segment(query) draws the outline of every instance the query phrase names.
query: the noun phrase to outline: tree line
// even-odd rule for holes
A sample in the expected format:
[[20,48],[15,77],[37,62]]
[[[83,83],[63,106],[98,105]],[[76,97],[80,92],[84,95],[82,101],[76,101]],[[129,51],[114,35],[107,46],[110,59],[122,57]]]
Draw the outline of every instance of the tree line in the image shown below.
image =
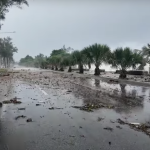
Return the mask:
[[[10,67],[11,62],[13,62],[13,57],[14,53],[15,53],[19,50],[13,45],[12,41],[13,40],[9,37],[5,38],[0,38],[0,67],[4,67],[6,68]],[[24,4],[28,6],[28,2],[25,0],[0,0],[0,29],[0,31],[3,24],[1,22],[5,20],[6,14],[7,13],[9,12],[9,8],[13,6],[17,6],[19,9]]]
[[109,64],[113,67],[119,70],[120,70],[120,78],[126,78],[127,70],[128,69],[132,67],[134,69],[143,69],[143,67],[147,64],[145,63],[150,63],[149,61],[150,51],[150,45],[146,46],[143,47],[142,50],[132,50],[131,48],[127,47],[124,48],[120,47],[112,51],[111,52],[110,47],[104,44],[97,44],[97,43],[86,47],[81,50],[77,50],[69,49],[64,47],[60,49],[56,50],[53,50],[50,56],[48,57],[41,54],[37,55],[34,59],[30,56],[26,56],[26,57],[21,59],[20,61],[20,65],[26,64],[30,65],[31,61],[33,66],[38,67],[45,69],[50,68],[48,69],[64,71],[64,68],[68,67],[68,72],[72,72],[72,66],[78,65],[79,73],[84,73],[84,66],[88,66],[90,70],[92,64],[96,65],[95,66],[95,70],[94,74],[96,75],[100,75],[100,66],[104,63]]
[[14,52],[15,54],[18,50],[17,47],[14,46],[12,42],[12,39],[9,37],[5,38],[0,38],[0,67],[4,67],[6,68],[10,67],[10,64],[14,61],[13,58]]
[[[13,40],[9,37],[5,38],[0,38],[0,67],[6,67],[4,68],[10,67],[10,63],[13,62],[13,57],[14,53],[15,53],[19,50],[13,45],[12,41]],[[2,25],[1,21],[4,21],[6,16],[6,12],[7,13],[9,12],[9,8],[13,6],[17,6],[19,9],[24,4],[28,6],[28,2],[25,0],[0,0],[0,29],[1,30]]]

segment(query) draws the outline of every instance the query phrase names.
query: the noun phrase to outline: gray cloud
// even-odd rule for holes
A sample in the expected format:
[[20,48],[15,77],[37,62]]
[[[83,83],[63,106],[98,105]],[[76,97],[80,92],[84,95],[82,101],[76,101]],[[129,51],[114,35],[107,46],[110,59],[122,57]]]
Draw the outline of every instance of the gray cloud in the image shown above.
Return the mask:
[[[81,49],[84,47],[97,42],[107,44],[113,49],[119,46],[129,46],[133,48],[140,48],[145,44],[149,42],[150,36],[150,20],[149,22],[150,15],[150,11],[149,6],[150,2],[146,1],[126,1],[126,2],[115,0],[114,1],[106,0],[105,2],[99,1],[72,1],[64,1],[34,0],[29,1],[30,6],[26,7],[24,6],[22,10],[13,7],[7,15],[1,32],[8,31],[16,31],[16,34],[8,34],[8,35],[12,37],[15,44],[19,50],[18,54],[15,55],[15,59],[18,60],[28,54],[34,56],[38,54],[38,53],[42,53],[46,55],[50,55],[51,51],[54,49],[60,48],[64,45],[73,47],[75,49]],[[5,34],[1,34],[1,37],[8,36]]]

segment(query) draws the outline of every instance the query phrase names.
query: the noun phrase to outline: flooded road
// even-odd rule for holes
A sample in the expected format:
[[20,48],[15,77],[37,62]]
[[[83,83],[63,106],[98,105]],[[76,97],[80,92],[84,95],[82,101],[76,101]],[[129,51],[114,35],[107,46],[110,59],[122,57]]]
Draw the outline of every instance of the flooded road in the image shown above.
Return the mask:
[[[71,76],[57,74],[50,72],[43,73],[38,71],[23,71],[25,72],[13,74],[7,99],[8,100],[15,97],[20,98],[21,104],[3,104],[3,106],[0,110],[0,150],[46,150],[50,149],[63,150],[98,150],[102,149],[109,150],[150,150],[150,137],[144,133],[135,130],[126,125],[118,124],[117,119],[119,118],[127,122],[145,123],[150,121],[150,89],[142,86],[121,85],[117,83],[109,83],[87,78],[86,79],[80,78],[70,75]],[[103,108],[97,109],[92,112],[83,111],[72,107],[73,106],[82,106],[90,103],[94,104],[100,102],[115,106],[115,109]],[[27,117],[16,119],[17,116],[22,116],[22,115]],[[32,122],[27,122],[27,118],[32,118]],[[25,108],[22,110],[19,108]]]

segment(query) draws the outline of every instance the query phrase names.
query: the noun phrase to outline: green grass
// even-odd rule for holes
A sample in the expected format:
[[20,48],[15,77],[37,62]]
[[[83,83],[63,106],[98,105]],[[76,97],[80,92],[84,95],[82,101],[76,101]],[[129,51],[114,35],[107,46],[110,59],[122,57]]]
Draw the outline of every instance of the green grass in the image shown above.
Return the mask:
[[0,69],[0,73],[4,73],[7,72],[7,69],[1,68]]

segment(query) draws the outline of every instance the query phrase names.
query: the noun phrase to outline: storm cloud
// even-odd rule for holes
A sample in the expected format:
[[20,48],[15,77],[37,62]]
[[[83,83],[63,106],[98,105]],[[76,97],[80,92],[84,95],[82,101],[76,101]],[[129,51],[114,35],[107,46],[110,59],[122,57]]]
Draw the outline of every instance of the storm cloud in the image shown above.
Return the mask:
[[129,46],[132,48],[140,48],[144,45],[150,42],[150,6],[150,2],[146,1],[132,1],[110,0],[100,1],[93,0],[89,1],[67,0],[58,1],[58,0],[53,1],[47,0],[29,0],[29,7],[23,6],[22,10],[14,7],[10,9],[6,16],[6,20],[3,22],[3,26],[1,32],[16,31],[16,34],[0,34],[1,37],[11,36],[15,44],[19,48],[18,54],[15,54],[15,58],[17,61],[22,57],[28,54],[34,56],[40,53],[42,53],[49,56],[52,50],[61,48],[64,45],[69,46],[77,50],[81,50],[82,48],[91,44],[96,43],[107,44],[113,49],[120,46]]

